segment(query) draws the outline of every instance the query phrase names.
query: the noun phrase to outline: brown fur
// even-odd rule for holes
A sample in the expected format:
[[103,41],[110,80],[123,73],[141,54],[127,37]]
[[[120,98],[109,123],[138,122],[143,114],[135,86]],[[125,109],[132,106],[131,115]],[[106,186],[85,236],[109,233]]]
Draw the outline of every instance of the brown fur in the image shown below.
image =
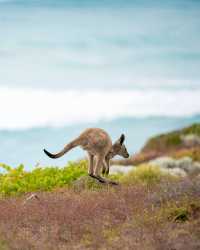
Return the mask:
[[103,170],[102,172],[107,174],[109,173],[110,159],[114,157],[115,155],[119,155],[125,158],[129,158],[129,155],[124,144],[125,136],[122,134],[118,140],[113,144],[110,137],[107,132],[102,129],[98,128],[90,128],[82,132],[79,137],[72,141],[63,148],[60,152],[56,154],[52,154],[48,152],[45,148],[44,151],[49,157],[54,158],[58,158],[62,156],[70,150],[75,147],[80,146],[84,150],[88,151],[89,161],[89,168],[88,172],[90,176],[97,179],[101,182],[106,182],[106,180],[100,176],[100,170],[103,166]]

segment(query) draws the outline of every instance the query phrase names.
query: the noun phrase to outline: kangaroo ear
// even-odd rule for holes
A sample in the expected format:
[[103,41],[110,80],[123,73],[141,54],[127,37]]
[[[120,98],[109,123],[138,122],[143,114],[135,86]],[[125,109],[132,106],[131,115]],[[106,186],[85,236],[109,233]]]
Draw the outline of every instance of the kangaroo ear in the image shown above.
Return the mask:
[[120,144],[122,145],[125,139],[125,135],[123,134],[122,134],[119,139]]

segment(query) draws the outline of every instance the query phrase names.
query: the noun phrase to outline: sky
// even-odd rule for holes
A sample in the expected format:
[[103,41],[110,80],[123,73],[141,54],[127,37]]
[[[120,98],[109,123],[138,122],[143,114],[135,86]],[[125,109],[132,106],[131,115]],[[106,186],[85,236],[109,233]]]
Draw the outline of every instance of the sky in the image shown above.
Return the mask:
[[199,98],[200,94],[200,2],[180,0],[169,1],[152,1],[148,0],[136,1],[58,1],[48,0],[44,1],[28,0],[24,1],[0,0],[0,129],[20,129],[44,126],[63,126],[69,124],[119,118],[120,117],[169,116],[191,116],[200,114]]

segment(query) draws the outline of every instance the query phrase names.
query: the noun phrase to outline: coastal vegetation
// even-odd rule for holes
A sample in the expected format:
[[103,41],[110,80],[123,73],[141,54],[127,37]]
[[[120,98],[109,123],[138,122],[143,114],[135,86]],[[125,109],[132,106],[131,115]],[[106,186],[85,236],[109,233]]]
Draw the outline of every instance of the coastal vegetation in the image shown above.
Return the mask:
[[[53,249],[78,249],[146,249],[150,250],[159,249],[184,249],[199,249],[200,245],[199,229],[200,221],[200,204],[199,200],[200,184],[200,177],[190,178],[186,177],[180,178],[162,174],[158,168],[143,166],[136,171],[133,171],[125,175],[115,175],[120,184],[117,186],[111,186],[106,184],[102,184],[84,174],[78,178],[79,170],[74,181],[69,180],[67,183],[49,188],[36,189],[32,192],[22,194],[22,190],[4,194],[9,196],[0,198],[0,249]],[[29,199],[31,194],[37,198]]]
[[148,140],[144,147],[143,146],[142,152],[154,151],[161,152],[169,152],[173,150],[177,150],[180,148],[185,148],[186,146],[184,143],[184,139],[183,141],[184,136],[186,137],[187,135],[200,136],[200,124],[193,124],[192,126],[184,128],[179,130],[164,134],[159,135],[152,138]]
[[[87,161],[71,162],[62,168],[37,166],[31,171],[26,171],[22,164],[15,168],[4,164],[0,164],[2,171],[0,175],[0,249],[4,250],[15,249],[42,249],[46,250],[61,249],[140,249],[151,250],[160,249],[193,250],[200,249],[200,203],[199,199],[200,187],[200,175],[197,170],[192,174],[178,175],[162,169],[169,169],[176,163],[176,170],[182,166],[185,173],[191,173],[190,168],[199,168],[200,151],[198,145],[199,125],[194,125],[185,129],[151,139],[142,150],[141,153],[160,150],[158,145],[162,144],[162,157],[165,156],[165,160],[154,158],[135,167],[128,173],[116,173],[104,177],[117,181],[119,185],[102,184],[87,175]],[[158,166],[162,163],[163,167]]]
[[5,164],[0,164],[0,167],[4,169],[4,173],[0,174],[0,196],[8,196],[19,195],[25,193],[37,191],[50,191],[56,188],[59,188],[70,185],[74,181],[80,177],[87,174],[87,162],[83,160],[79,162],[69,162],[64,168],[54,167],[37,167],[30,171],[25,171],[24,166],[20,164],[17,168],[13,168]]
[[124,165],[138,165],[149,161],[156,158],[163,156],[167,156],[177,158],[181,158],[185,156],[189,156],[196,161],[200,161],[200,124],[196,123],[188,127],[167,133],[155,136],[149,139],[141,150],[136,154],[126,160],[118,160],[113,163]]

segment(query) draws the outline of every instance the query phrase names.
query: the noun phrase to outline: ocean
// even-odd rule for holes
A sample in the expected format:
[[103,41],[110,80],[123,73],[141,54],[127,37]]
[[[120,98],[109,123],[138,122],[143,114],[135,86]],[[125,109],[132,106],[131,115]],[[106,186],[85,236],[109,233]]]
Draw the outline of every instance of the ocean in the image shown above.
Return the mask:
[[155,135],[184,127],[196,122],[200,122],[200,116],[195,117],[181,118],[160,117],[138,118],[122,118],[110,121],[102,121],[95,123],[89,123],[63,127],[46,127],[23,130],[0,130],[0,137],[1,145],[0,150],[1,162],[5,163],[14,167],[22,163],[28,171],[37,165],[42,166],[62,166],[66,165],[68,161],[83,159],[88,155],[80,148],[76,148],[72,150],[67,154],[61,158],[55,160],[49,158],[44,154],[43,149],[45,148],[51,152],[57,152],[61,150],[63,146],[80,134],[85,128],[92,127],[99,127],[105,129],[111,136],[113,141],[117,140],[122,133],[124,133],[126,137],[125,143],[127,146],[129,153],[132,155],[136,154],[142,147],[146,141],[146,140]]
[[106,1],[86,0],[0,0],[0,155],[0,161],[14,166],[23,163],[28,170],[37,165],[54,165],[63,166],[67,161],[83,158],[84,154],[81,150],[75,149],[61,159],[54,161],[46,157],[42,151],[44,147],[52,151],[60,150],[64,144],[71,140],[87,127],[101,127],[106,129],[111,135],[114,141],[122,133],[126,133],[128,149],[133,154],[138,151],[150,136],[182,127],[200,121],[200,70],[200,21],[199,17],[200,1],[173,0],[159,1],[146,0],[136,1],[110,0]]

